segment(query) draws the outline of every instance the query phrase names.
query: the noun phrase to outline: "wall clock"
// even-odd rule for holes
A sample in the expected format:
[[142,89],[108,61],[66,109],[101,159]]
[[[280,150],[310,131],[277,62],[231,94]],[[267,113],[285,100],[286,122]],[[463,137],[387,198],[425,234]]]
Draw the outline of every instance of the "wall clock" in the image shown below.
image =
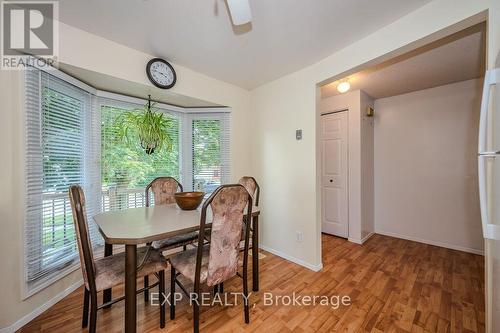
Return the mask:
[[150,81],[156,86],[163,89],[170,89],[175,85],[176,81],[176,73],[174,69],[168,62],[163,59],[159,58],[153,58],[147,63],[146,70],[147,75]]

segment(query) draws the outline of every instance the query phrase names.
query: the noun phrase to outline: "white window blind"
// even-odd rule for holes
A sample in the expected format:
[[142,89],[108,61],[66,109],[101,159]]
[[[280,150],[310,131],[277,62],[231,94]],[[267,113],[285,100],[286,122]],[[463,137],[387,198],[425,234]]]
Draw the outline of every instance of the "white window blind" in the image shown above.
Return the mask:
[[155,108],[155,112],[163,112],[165,117],[170,121],[166,132],[170,137],[172,142],[171,146],[158,149],[151,155],[146,154],[137,137],[130,137],[126,141],[118,135],[124,112],[135,112],[139,109],[143,109],[144,105],[107,99],[102,99],[100,103],[101,115],[101,135],[102,149],[101,164],[102,186],[102,211],[139,207],[144,206],[145,202],[144,193],[145,188],[154,178],[162,176],[171,176],[180,181],[180,147],[179,132],[181,120],[178,113],[170,112],[164,109]]
[[102,211],[139,207],[145,204],[144,189],[149,182],[158,176],[172,176],[179,180],[186,190],[198,189],[210,193],[218,186],[230,182],[229,138],[230,114],[225,112],[187,113],[181,109],[162,105],[156,109],[164,114],[170,121],[167,131],[172,140],[171,150],[163,148],[148,156],[133,137],[127,142],[117,135],[123,113],[143,108],[146,101],[114,94],[99,92],[103,97],[97,97],[94,89],[58,71],[51,74],[34,68],[25,71],[26,153],[26,197],[25,236],[25,273],[28,296],[43,288],[77,267],[79,261],[68,191],[69,185],[78,184],[82,186],[86,196],[87,216],[93,247],[102,245],[103,241],[93,221],[93,216]]
[[220,113],[216,114],[190,114],[190,120],[192,167],[191,173],[192,177],[192,189],[212,193],[218,186],[229,182],[230,176],[229,131],[229,113]]
[[93,133],[98,122],[92,114],[92,98],[91,94],[45,72],[33,68],[25,71],[26,145],[26,191],[25,254],[26,276],[28,285],[33,285],[65,267],[78,262],[77,248],[70,204],[68,196],[68,187],[73,184],[81,184],[86,192],[91,238],[95,246],[102,242],[91,218],[99,209],[100,204],[93,194],[99,179],[95,170],[97,147]]

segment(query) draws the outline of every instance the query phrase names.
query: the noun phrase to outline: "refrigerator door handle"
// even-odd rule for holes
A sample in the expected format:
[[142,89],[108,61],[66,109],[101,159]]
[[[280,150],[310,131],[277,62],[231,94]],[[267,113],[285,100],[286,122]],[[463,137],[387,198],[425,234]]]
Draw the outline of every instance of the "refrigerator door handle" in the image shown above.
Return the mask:
[[483,93],[481,102],[480,119],[479,126],[478,149],[479,153],[483,152],[486,148],[486,143],[488,110],[490,94],[490,86],[496,84],[500,82],[500,68],[490,70],[486,71],[484,80]]

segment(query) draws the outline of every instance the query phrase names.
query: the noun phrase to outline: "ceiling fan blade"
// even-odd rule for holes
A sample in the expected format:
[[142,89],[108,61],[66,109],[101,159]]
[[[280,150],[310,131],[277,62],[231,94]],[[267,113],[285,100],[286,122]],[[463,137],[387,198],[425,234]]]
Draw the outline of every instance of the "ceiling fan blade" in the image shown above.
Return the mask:
[[249,2],[249,0],[227,0],[227,4],[231,15],[233,24],[236,25],[240,25],[245,24],[251,21],[251,12]]

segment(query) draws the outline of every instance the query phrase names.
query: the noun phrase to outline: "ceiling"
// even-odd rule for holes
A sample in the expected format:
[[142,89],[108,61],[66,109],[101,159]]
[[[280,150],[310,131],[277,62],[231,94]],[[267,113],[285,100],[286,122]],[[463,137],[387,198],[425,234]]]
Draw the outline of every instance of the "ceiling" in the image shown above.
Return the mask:
[[[482,77],[485,71],[486,46],[485,39],[486,35],[484,23],[468,29],[396,58],[379,65],[357,73],[347,77],[351,86],[350,90],[362,90],[375,99],[398,95],[411,92],[461,81]],[[321,88],[322,98],[340,94],[336,88],[340,80],[326,85]]]
[[251,24],[235,27],[231,23],[224,0],[65,0],[59,2],[60,20],[65,23],[141,51],[166,59],[217,79],[250,89],[314,63],[404,16],[431,0],[316,0],[312,1],[296,0],[249,0],[253,18]]
[[61,63],[58,64],[58,69],[72,76],[96,89],[143,99],[147,96],[151,94],[153,101],[187,108],[212,107],[221,107],[221,105],[190,97],[174,93],[168,90],[158,89],[154,87],[120,79],[100,73]]

